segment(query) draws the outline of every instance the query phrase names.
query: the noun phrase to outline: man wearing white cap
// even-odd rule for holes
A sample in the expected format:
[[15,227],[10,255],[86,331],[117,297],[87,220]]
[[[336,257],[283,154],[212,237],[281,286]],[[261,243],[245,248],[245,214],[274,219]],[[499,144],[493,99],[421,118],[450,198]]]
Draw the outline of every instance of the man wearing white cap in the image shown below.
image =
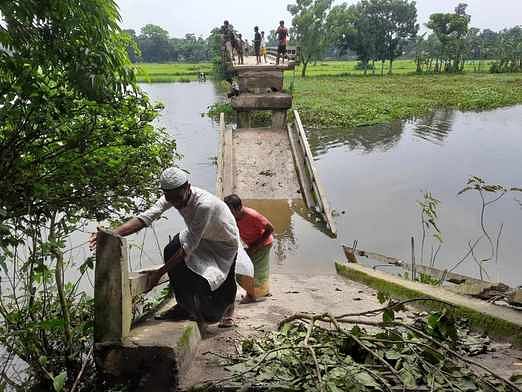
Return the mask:
[[159,318],[177,320],[190,318],[209,323],[219,322],[225,314],[231,315],[236,294],[235,263],[239,245],[239,233],[234,217],[225,203],[217,197],[202,189],[191,186],[186,172],[178,168],[171,167],[162,172],[159,183],[164,194],[151,208],[117,228],[114,233],[124,236],[132,234],[151,224],[167,210],[172,207],[176,208],[185,221],[187,228],[177,234],[164,250],[165,265],[151,276],[149,282],[150,288],[154,287],[165,273],[168,273],[177,302],[176,306],[164,314]]

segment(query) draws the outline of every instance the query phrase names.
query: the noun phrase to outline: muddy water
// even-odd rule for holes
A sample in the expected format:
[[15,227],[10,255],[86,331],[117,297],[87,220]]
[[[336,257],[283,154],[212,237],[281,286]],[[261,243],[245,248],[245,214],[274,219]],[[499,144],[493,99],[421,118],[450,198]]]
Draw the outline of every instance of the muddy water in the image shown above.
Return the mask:
[[[415,202],[422,199],[423,190],[431,192],[440,200],[439,225],[445,240],[436,264],[441,267],[451,266],[467,252],[468,242],[480,237],[480,196],[471,192],[457,196],[470,175],[480,176],[490,183],[522,187],[522,106],[480,113],[448,111],[439,111],[425,118],[412,121],[396,122],[388,125],[347,130],[309,130],[308,135],[318,169],[333,208],[347,213],[336,218],[340,239],[331,243],[350,243],[357,238],[360,248],[410,260],[410,236],[415,235],[418,247],[420,236],[419,209]],[[504,224],[501,240],[498,265],[490,262],[487,267],[491,279],[499,279],[514,285],[522,284],[522,208],[516,199],[522,200],[522,194],[512,193],[490,206],[486,212],[486,226],[495,236],[500,224]],[[463,264],[459,270],[464,273],[477,275],[479,269],[472,259]],[[324,247],[326,259],[340,257],[333,247]],[[476,253],[478,259],[488,256],[488,248],[479,246]],[[308,244],[313,240],[302,240]]]

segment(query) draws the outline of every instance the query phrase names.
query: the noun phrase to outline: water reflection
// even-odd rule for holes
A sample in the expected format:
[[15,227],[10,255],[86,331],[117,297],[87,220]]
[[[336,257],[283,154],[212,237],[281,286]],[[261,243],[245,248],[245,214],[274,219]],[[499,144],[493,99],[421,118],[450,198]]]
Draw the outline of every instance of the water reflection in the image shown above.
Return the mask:
[[386,124],[348,129],[339,128],[329,129],[319,129],[307,130],[307,136],[313,155],[318,156],[325,154],[331,148],[342,146],[346,146],[351,150],[359,150],[365,152],[371,152],[375,150],[388,151],[400,140],[403,130],[403,123],[400,121],[395,121],[389,124]]
[[307,130],[307,135],[313,155],[317,157],[326,154],[329,149],[342,146],[346,146],[351,150],[355,150],[367,153],[379,151],[384,152],[391,150],[399,143],[403,134],[411,128],[412,132],[415,137],[438,145],[442,145],[450,132],[455,114],[454,110],[439,110],[418,119],[403,121],[398,120],[390,123],[370,126],[347,129],[342,128],[326,129],[311,129]]
[[[409,121],[397,122],[389,126],[367,127],[357,130],[314,130],[309,132],[318,170],[332,208],[338,211],[347,211],[346,215],[335,217],[339,240],[327,244],[318,234],[307,232],[297,236],[300,244],[307,248],[298,250],[304,260],[308,257],[312,243],[326,244],[322,249],[322,259],[331,261],[342,257],[337,246],[358,239],[360,248],[406,260],[410,260],[410,238],[413,234],[420,241],[419,211],[417,201],[422,199],[423,191],[428,191],[441,201],[439,212],[439,222],[445,242],[438,258],[440,269],[452,265],[468,250],[468,242],[480,237],[480,198],[474,193],[456,195],[471,175],[477,175],[489,182],[513,186],[522,186],[522,171],[519,166],[522,152],[522,105],[486,112],[437,111],[426,117]],[[490,275],[512,285],[522,284],[522,268],[520,264],[520,225],[522,221],[519,206],[513,196],[502,199],[487,211],[487,227],[493,231],[503,223],[503,228],[499,265],[489,265]],[[477,276],[477,270],[473,263],[464,263],[458,272]]]
[[440,111],[435,111],[425,117],[412,121],[413,131],[414,136],[427,141],[440,145],[442,145],[447,137],[452,126],[455,113],[453,110],[438,110]]
[[298,249],[298,242],[296,238],[295,227],[295,216],[299,216],[309,223],[316,224],[318,228],[321,226],[316,220],[316,218],[306,206],[303,200],[268,200],[252,199],[250,200],[243,200],[244,205],[256,210],[268,218],[274,227],[274,244],[272,250],[273,255],[275,256],[278,264],[283,265],[288,257],[297,253]]

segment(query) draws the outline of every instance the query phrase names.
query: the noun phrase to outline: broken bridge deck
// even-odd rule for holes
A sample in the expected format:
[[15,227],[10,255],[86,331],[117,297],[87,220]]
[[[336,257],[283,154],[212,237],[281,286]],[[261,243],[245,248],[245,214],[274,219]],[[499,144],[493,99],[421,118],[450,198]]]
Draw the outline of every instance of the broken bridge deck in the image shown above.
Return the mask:
[[225,151],[225,155],[231,161],[225,161],[224,166],[228,172],[224,175],[232,177],[226,182],[227,186],[223,190],[224,195],[235,193],[246,199],[301,199],[300,186],[296,174],[287,130],[281,129],[273,129],[253,128],[234,131],[228,127],[225,131],[225,139],[229,142],[224,145],[226,150],[230,149],[233,151]]

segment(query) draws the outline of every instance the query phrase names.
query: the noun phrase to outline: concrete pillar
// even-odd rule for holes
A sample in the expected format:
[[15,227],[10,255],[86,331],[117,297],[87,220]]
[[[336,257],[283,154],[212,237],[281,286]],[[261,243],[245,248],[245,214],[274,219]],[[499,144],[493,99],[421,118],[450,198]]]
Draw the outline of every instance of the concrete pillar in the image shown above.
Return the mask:
[[251,123],[250,112],[246,111],[241,111],[237,112],[237,124],[238,128],[251,128]]
[[275,129],[286,129],[287,125],[287,110],[272,110],[272,128]]
[[95,314],[94,319],[94,343],[121,342],[129,335],[132,319],[132,303],[128,273],[128,261],[126,241],[122,238],[106,230],[99,230],[97,234],[94,297]]

